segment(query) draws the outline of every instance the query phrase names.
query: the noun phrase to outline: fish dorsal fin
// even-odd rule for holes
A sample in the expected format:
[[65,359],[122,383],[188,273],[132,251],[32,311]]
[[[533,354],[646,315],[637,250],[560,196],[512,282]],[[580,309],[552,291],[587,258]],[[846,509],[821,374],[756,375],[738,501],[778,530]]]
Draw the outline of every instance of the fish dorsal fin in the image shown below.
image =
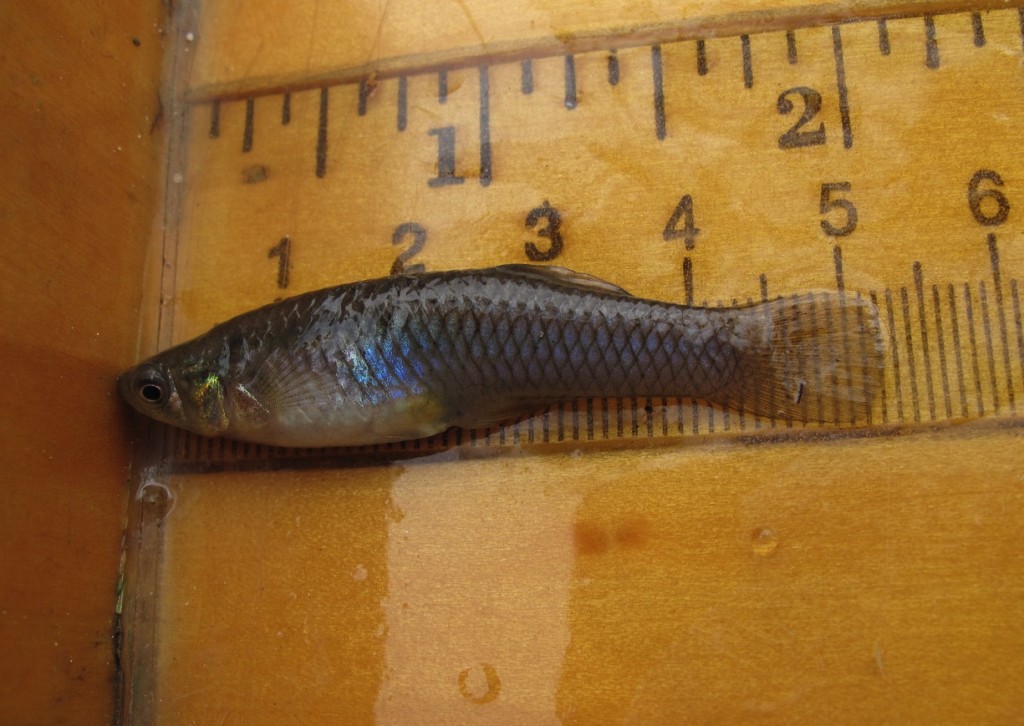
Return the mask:
[[591,275],[579,272],[562,267],[521,264],[505,264],[494,268],[505,273],[533,279],[549,284],[554,284],[575,287],[586,291],[632,297],[631,293],[616,285]]

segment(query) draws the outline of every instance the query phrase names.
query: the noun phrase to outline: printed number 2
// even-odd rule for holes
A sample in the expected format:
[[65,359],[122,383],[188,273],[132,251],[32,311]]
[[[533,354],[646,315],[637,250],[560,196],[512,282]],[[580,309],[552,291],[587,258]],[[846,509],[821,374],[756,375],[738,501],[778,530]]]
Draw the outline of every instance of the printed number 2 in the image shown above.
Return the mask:
[[819,92],[811,88],[805,87],[795,87],[782,92],[777,100],[777,109],[780,114],[787,115],[795,110],[795,106],[789,96],[798,95],[803,101],[803,110],[801,116],[790,129],[779,137],[778,142],[780,149],[786,149],[804,147],[824,144],[826,140],[824,123],[820,123],[816,130],[801,130],[801,128],[810,122],[821,110],[822,98]]
[[407,236],[412,236],[412,244],[398,255],[391,268],[390,275],[396,275],[406,273],[418,273],[424,271],[425,267],[422,263],[408,264],[409,260],[421,251],[425,245],[427,237],[427,230],[421,225],[414,222],[406,222],[398,226],[392,234],[392,244],[396,246],[403,244]]
[[837,237],[849,236],[856,228],[858,223],[858,211],[851,200],[840,198],[833,198],[833,192],[849,192],[852,186],[849,182],[822,183],[820,196],[819,213],[824,215],[833,210],[842,210],[845,216],[845,222],[840,226],[836,226],[828,219],[822,219],[820,223],[822,229],[827,235]]

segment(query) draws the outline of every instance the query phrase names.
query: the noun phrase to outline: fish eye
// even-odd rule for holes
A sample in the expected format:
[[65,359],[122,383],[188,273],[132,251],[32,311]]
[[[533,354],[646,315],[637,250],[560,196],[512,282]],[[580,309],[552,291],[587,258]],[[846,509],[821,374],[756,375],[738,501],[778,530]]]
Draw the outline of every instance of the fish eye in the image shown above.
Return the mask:
[[150,403],[158,403],[162,401],[164,396],[164,390],[160,383],[151,379],[147,379],[139,382],[137,390],[142,399]]

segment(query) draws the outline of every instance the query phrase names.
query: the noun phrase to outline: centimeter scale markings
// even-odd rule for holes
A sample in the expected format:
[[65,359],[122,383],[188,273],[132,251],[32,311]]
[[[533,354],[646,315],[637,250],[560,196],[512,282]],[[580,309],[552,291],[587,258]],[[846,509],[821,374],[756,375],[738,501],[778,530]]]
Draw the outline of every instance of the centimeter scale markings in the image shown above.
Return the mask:
[[[978,224],[976,237],[963,242],[984,249],[989,268],[983,280],[931,280],[922,262],[915,261],[906,272],[907,285],[847,292],[841,239],[856,228],[859,212],[847,196],[849,183],[828,183],[821,185],[821,228],[833,241],[834,283],[841,295],[867,295],[878,307],[887,346],[887,374],[874,415],[872,430],[994,416],[1014,421],[1024,400],[1024,332],[1019,279],[1003,275],[1000,250],[1003,245],[1020,244],[1020,234],[1003,230],[1013,208],[1002,177],[1021,170],[977,169],[965,174],[963,202]],[[590,400],[568,402],[536,417],[491,430],[453,431],[429,439],[363,448],[365,454],[403,455],[465,445],[472,447],[513,446],[537,443],[719,435],[764,435],[795,430],[837,433],[817,422],[771,420],[684,399]],[[352,453],[341,450],[291,450],[220,440],[209,440],[162,426],[162,446],[172,471],[274,466],[346,460]],[[777,142],[781,150],[824,144],[826,127],[817,117],[823,105],[820,91],[800,85],[780,92],[776,111],[791,122]],[[684,241],[682,276],[686,303],[695,303],[693,243],[700,231],[694,223],[693,197],[684,194],[665,225],[662,239]],[[665,141],[674,121],[666,114],[666,73],[684,73],[684,68],[666,67],[662,44],[650,47],[651,104],[646,111],[653,144]],[[841,24],[831,25],[834,77],[843,149],[857,149],[857,129],[851,107]],[[488,188],[496,179],[491,135],[490,66],[479,66],[478,184]],[[437,126],[427,131],[437,155],[434,175],[423,186],[435,189],[467,183],[456,167],[457,126]],[[401,75],[392,79],[366,78],[359,82],[356,107],[346,111],[360,117],[371,113],[376,90],[381,83],[397,83],[394,132],[407,132],[410,112],[409,78]],[[559,211],[545,202],[528,214],[526,224],[547,240],[546,245],[525,244],[526,257],[537,263],[556,259],[561,247]],[[329,163],[329,116],[339,111],[331,104],[331,87],[310,90],[318,95],[314,163],[308,172],[321,179],[344,170]],[[209,138],[230,143],[221,120],[223,103],[245,103],[239,152],[249,155],[255,146],[255,95],[239,100],[217,99],[210,102]],[[422,250],[427,230],[413,221],[395,228],[393,244],[413,243],[393,261],[391,273],[424,267],[412,259]],[[933,15],[925,15],[921,21],[920,68],[926,73],[942,69],[941,42]],[[579,105],[580,84],[574,55],[565,55],[563,69],[565,110],[571,112]],[[749,34],[739,35],[741,65],[736,75],[745,90],[759,81]],[[285,236],[268,252],[278,263],[277,288],[288,288],[292,240]],[[694,48],[692,71],[700,76],[730,71],[709,64],[706,40],[678,41]],[[974,46],[980,51],[987,46],[984,13],[962,14]],[[800,63],[799,31],[771,32],[784,43],[788,65]],[[626,80],[617,50],[605,51],[608,84],[615,86]],[[868,21],[877,26],[877,53],[887,57],[892,51],[888,18]],[[535,92],[535,58],[518,62],[523,96]],[[1017,53],[1024,69],[1024,7],[996,12],[1013,14],[1019,29]],[[449,70],[436,71],[436,102],[446,104],[450,88]],[[293,92],[281,93],[280,124],[289,125],[293,119]],[[257,163],[243,173],[247,184],[261,183],[267,172]],[[771,297],[766,273],[758,275],[760,299]]]

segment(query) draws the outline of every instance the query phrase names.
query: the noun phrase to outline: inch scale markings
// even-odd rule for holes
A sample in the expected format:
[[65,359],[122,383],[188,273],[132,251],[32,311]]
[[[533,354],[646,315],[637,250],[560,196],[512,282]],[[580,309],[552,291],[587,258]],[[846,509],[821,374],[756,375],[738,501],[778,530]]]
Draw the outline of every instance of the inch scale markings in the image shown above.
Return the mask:
[[[395,101],[394,130],[403,135],[423,125],[424,108],[431,116],[423,137],[434,149],[433,173],[421,179],[422,190],[468,188],[466,177],[475,177],[484,196],[515,181],[511,160],[504,155],[509,128],[491,129],[510,108],[507,67],[516,68],[515,94],[521,99],[552,98],[552,74],[560,64],[560,104],[569,116],[592,113],[599,89],[591,85],[593,60],[600,61],[601,81],[613,94],[638,81],[648,85],[648,112],[632,102],[637,128],[661,148],[685,142],[693,119],[679,112],[694,73],[740,95],[778,87],[779,65],[771,66],[769,41],[778,41],[780,66],[798,72],[816,61],[820,88],[822,56],[811,42],[815,28],[692,40],[477,66],[475,128],[468,128],[462,87],[470,76],[464,68],[359,80],[351,97],[336,85],[311,90],[319,99],[315,127],[315,176],[322,184],[347,173],[354,147],[336,143],[338,129],[375,116],[389,97]],[[1003,165],[1002,176],[987,168],[964,180],[971,213],[986,234],[960,235],[965,256],[983,250],[989,266],[983,279],[951,277],[948,267],[914,256],[897,269],[907,284],[871,280],[863,244],[841,240],[872,220],[856,197],[864,182],[821,183],[819,250],[823,231],[832,262],[832,285],[844,295],[865,295],[878,305],[888,345],[889,363],[877,410],[877,425],[898,426],[984,416],[1015,416],[1018,394],[1024,392],[1024,348],[1017,277],[1000,269],[1006,250],[1019,272],[1021,231],[1009,217],[1021,168]],[[974,49],[1007,51],[1006,28],[1012,18],[1017,62],[1024,51],[1024,8],[1011,10],[886,18],[825,26],[831,49],[832,97],[808,86],[795,86],[779,95],[777,115],[763,117],[781,154],[795,155],[842,140],[840,153],[853,154],[863,148],[872,110],[870,95],[856,86],[865,62],[862,27],[874,26],[872,43],[879,58],[913,60],[921,74],[946,74],[946,43],[950,43],[953,73],[963,61],[954,52],[961,32]],[[376,453],[418,452],[464,444],[472,447],[640,438],[652,439],[821,428],[820,423],[767,420],[678,398],[651,401],[605,400],[571,402],[530,419],[490,431],[453,432],[428,440],[373,448]],[[696,227],[702,197],[674,192],[662,241],[684,240],[677,281],[686,303],[707,303],[695,291],[708,288],[711,300],[749,300],[752,295],[734,287],[740,277],[758,279],[761,300],[775,296],[768,279],[782,292],[795,289],[785,269],[768,273],[744,266],[732,273],[732,293],[724,295],[714,276],[730,263],[708,248],[723,243],[711,220]],[[170,430],[166,444],[181,468],[244,466],[245,462],[294,462],[349,455],[338,452],[293,452],[225,442],[208,442]],[[209,144],[223,144],[227,109],[241,102],[241,152],[257,156],[270,126],[259,126],[262,96],[256,92],[239,101],[215,100],[209,103]],[[525,245],[528,259],[573,265],[559,226],[575,221],[546,200],[527,214],[527,226],[544,239]],[[403,264],[426,248],[439,255],[431,225],[406,221],[385,237],[396,246],[416,242],[398,257]],[[295,124],[296,100],[311,93],[297,88],[281,94],[280,128]],[[462,137],[476,141],[479,159],[476,170],[463,165]],[[419,78],[434,76],[433,110],[420,90]],[[354,103],[337,120],[334,89]],[[439,112],[461,104],[454,123],[446,125]],[[849,31],[859,39],[853,65],[847,44]],[[915,23],[919,39],[914,47],[907,43]],[[738,73],[729,74],[730,58],[738,60]],[[302,102],[303,118],[309,119],[309,103]],[[927,271],[941,267],[933,282]],[[402,174],[416,173],[413,163]],[[387,271],[371,269],[364,277]],[[680,62],[690,52],[691,64]]]
[[[845,149],[853,146],[853,130],[851,121],[840,23],[831,26],[837,88]],[[651,46],[651,63],[653,71],[652,103],[655,135],[661,141],[669,134],[664,105],[662,50],[659,44]],[[930,70],[938,70],[941,64],[934,14],[922,16],[924,34],[923,65]],[[318,127],[316,176],[321,177],[326,174],[326,151],[323,134],[327,121],[328,85],[319,88],[321,95],[321,121]],[[575,58],[572,54],[564,56],[564,106],[568,111],[577,108],[577,82]],[[739,35],[742,57],[742,76],[744,89],[752,89],[754,85],[754,62],[749,34]],[[358,83],[358,102],[356,114],[361,117],[367,115],[370,99],[380,81],[363,78]],[[888,25],[890,20],[907,16],[894,16],[873,21],[853,20],[845,24],[873,22],[877,23],[879,52],[886,57],[891,53]],[[407,115],[407,75],[398,76],[399,88],[397,114],[397,130],[405,131]],[[479,96],[481,147],[489,129],[487,87],[482,75]],[[246,121],[243,133],[243,151],[252,150],[252,131],[255,94],[245,97]],[[986,45],[982,13],[972,12],[970,17],[974,46],[981,49]],[[210,102],[210,138],[220,137],[221,98]],[[702,76],[709,74],[705,39],[695,41],[697,73]],[[523,95],[532,93],[534,86],[533,61],[528,59],[521,62]],[[788,62],[792,65],[799,63],[795,30],[784,31]],[[438,89],[437,102],[444,105],[448,96],[448,69],[436,71]],[[608,83],[613,86],[619,84],[620,72],[616,51],[612,50],[608,57]],[[290,119],[291,92],[284,92],[282,124],[287,124]],[[1017,8],[1020,30],[1020,42],[1024,48],[1024,8]],[[487,65],[480,65],[481,74],[486,73]]]

